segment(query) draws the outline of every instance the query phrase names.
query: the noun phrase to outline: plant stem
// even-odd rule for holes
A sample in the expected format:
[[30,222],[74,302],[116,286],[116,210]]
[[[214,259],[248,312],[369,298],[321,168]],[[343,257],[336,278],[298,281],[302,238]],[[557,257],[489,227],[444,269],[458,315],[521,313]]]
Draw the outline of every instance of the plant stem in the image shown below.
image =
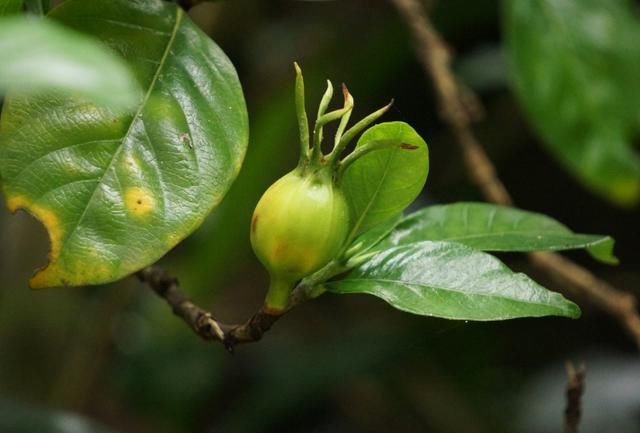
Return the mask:
[[270,285],[267,294],[265,298],[264,309],[273,314],[281,314],[286,311],[289,304],[289,299],[295,283],[289,281],[271,277]]
[[[149,285],[153,291],[170,305],[175,315],[179,317],[192,328],[195,333],[205,340],[210,341],[220,341],[231,353],[238,344],[259,341],[278,319],[291,309],[322,292],[317,286],[323,282],[347,270],[346,265],[334,260],[318,271],[299,282],[293,290],[287,292],[287,302],[285,308],[278,311],[262,308],[243,324],[226,324],[215,319],[213,314],[197,305],[182,292],[178,280],[163,269],[153,266],[144,269],[136,273],[139,280]],[[277,304],[283,304],[278,299]]]

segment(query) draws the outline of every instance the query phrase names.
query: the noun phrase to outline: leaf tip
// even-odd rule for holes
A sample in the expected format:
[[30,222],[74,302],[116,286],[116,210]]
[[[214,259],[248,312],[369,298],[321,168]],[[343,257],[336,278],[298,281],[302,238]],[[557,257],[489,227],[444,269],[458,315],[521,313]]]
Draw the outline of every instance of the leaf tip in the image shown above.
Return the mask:
[[353,107],[354,105],[354,99],[350,92],[349,91],[345,83],[342,83],[341,88],[342,86],[342,90],[344,101],[344,107]]
[[581,310],[578,305],[570,301],[565,301],[567,302],[567,306],[566,311],[564,315],[565,316],[572,319],[578,319],[580,318],[582,314]]
[[602,240],[587,248],[587,251],[594,259],[606,264],[613,265],[617,265],[621,262],[615,255],[613,251],[615,245],[615,241],[611,236],[607,236],[602,238]]

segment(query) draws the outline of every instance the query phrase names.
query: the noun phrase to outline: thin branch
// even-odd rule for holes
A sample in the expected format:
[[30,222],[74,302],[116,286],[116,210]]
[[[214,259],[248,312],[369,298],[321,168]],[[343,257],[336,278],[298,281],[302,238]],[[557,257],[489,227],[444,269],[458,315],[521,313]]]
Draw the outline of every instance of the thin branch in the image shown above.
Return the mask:
[[564,429],[565,433],[578,433],[578,426],[581,416],[582,408],[582,396],[584,392],[586,372],[585,366],[583,365],[576,369],[573,363],[567,362],[566,367],[567,378],[568,380],[566,390],[566,405],[564,413]]
[[[157,295],[164,299],[171,307],[175,315],[181,318],[203,339],[209,341],[220,341],[231,353],[237,344],[259,341],[272,326],[286,311],[280,314],[272,314],[261,309],[243,324],[226,324],[216,320],[210,312],[200,307],[183,294],[177,279],[161,268],[154,266],[141,270],[136,274],[140,281],[149,285]],[[307,291],[305,286],[300,285],[294,291],[288,310],[303,302],[307,299]]]
[[[497,175],[492,163],[472,130],[473,113],[478,107],[469,107],[468,103],[470,99],[478,103],[478,98],[469,98],[470,90],[461,88],[451,68],[451,55],[443,39],[433,26],[420,0],[390,0],[402,16],[413,36],[418,58],[422,64],[426,74],[433,82],[437,94],[442,120],[449,126],[461,149],[464,161],[471,179],[489,202],[511,206],[513,201],[508,191]],[[640,316],[637,310],[637,300],[632,294],[619,290],[573,262],[555,253],[534,253],[529,255],[532,263],[566,286],[566,290],[573,295],[583,296],[617,319],[630,335],[640,350]]]

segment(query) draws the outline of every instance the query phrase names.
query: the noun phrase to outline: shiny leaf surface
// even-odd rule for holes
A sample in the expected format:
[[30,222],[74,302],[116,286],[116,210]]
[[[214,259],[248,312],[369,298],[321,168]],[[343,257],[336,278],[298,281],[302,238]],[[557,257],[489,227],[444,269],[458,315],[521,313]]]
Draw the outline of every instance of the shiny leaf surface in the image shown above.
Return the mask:
[[483,321],[554,315],[576,318],[581,314],[579,308],[559,294],[547,290],[523,274],[514,273],[495,257],[454,242],[439,242],[423,241],[391,248],[372,255],[368,260],[339,280],[326,283],[327,289],[333,293],[346,294],[365,293],[379,297],[397,309],[414,314],[451,319]]
[[94,35],[126,59],[144,89],[133,111],[105,109],[73,97],[45,95],[30,97],[8,97],[0,124],[0,168],[4,182],[4,191],[10,210],[24,208],[45,224],[51,240],[50,264],[30,280],[33,287],[106,283],[123,277],[157,260],[196,228],[225,194],[239,170],[246,150],[248,122],[242,91],[234,67],[218,46],[196,27],[183,12],[173,4],[160,1],[127,1],[69,0],[52,11],[50,16],[71,28]]
[[393,232],[396,227],[403,219],[402,215],[397,215],[384,222],[377,225],[358,236],[349,247],[346,252],[346,256],[349,257],[358,256],[366,253],[388,237]]
[[[397,141],[398,147],[374,151],[358,159],[346,171],[341,184],[351,208],[352,234],[357,235],[392,217],[401,213],[420,193],[426,181],[429,168],[429,160],[427,144],[412,127],[403,122],[389,122],[376,125],[364,132],[358,141],[357,147],[365,146],[373,141],[393,140]],[[419,147],[416,149],[407,149],[400,147],[401,143]]]
[[512,208],[483,203],[455,203],[457,204],[431,206],[407,216],[397,225],[395,229],[378,247],[382,249],[393,246],[426,240],[436,241],[440,240],[458,242],[479,250],[488,251],[522,252],[539,251],[554,251],[585,248],[598,260],[608,263],[617,263],[617,259],[612,253],[614,242],[609,236],[574,233],[561,223],[544,215]]

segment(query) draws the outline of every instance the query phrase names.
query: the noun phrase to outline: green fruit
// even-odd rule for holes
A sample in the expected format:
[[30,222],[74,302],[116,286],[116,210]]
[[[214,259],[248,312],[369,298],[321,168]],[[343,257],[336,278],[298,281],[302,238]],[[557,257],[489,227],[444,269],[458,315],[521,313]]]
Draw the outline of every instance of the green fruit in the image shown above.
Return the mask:
[[349,209],[343,193],[333,182],[328,169],[309,174],[302,174],[302,170],[296,169],[275,182],[264,194],[257,205],[253,216],[251,228],[251,241],[255,254],[267,269],[271,277],[271,286],[267,295],[266,308],[279,311],[286,308],[291,290],[297,281],[326,265],[332,258],[336,257],[344,245],[349,229]]

